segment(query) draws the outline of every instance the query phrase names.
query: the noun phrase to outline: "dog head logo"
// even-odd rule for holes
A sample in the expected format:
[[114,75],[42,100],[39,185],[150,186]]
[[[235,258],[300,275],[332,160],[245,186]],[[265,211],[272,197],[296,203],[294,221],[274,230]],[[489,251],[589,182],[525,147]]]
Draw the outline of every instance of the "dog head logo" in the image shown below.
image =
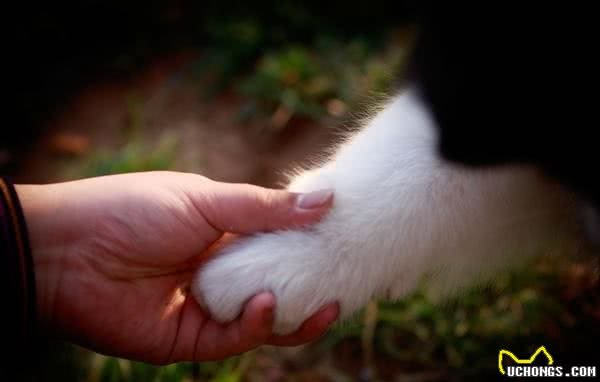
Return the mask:
[[505,375],[506,372],[503,366],[503,360],[505,356],[506,356],[513,360],[516,364],[523,365],[531,365],[536,359],[541,352],[546,358],[548,362],[548,365],[552,365],[554,362],[553,357],[549,353],[544,346],[540,346],[533,354],[530,358],[526,359],[521,359],[515,356],[514,353],[504,349],[500,350],[498,357],[498,367],[501,374]]

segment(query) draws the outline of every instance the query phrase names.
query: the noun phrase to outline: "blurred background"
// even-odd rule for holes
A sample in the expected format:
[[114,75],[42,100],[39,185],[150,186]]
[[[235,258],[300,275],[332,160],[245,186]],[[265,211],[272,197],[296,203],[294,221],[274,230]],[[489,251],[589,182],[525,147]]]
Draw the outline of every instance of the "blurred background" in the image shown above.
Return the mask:
[[[4,82],[8,97],[5,123],[0,132],[0,172],[19,182],[43,183],[124,172],[168,169],[201,173],[216,180],[278,186],[286,169],[313,161],[337,140],[340,134],[356,127],[358,120],[393,91],[405,68],[417,27],[413,10],[406,0],[390,4],[376,0],[349,5],[286,1],[220,2],[92,0],[9,5],[5,12],[9,35]],[[594,348],[600,339],[600,283],[596,266],[588,259],[544,259],[499,277],[493,284],[469,289],[458,301],[440,301],[422,289],[397,304],[372,304],[352,321],[336,326],[319,342],[293,349],[262,348],[221,362],[175,364],[163,368],[102,356],[70,345],[48,342],[48,358],[39,366],[46,380],[75,381],[439,381],[496,379],[498,350],[505,348],[525,357],[544,344],[558,364],[592,365],[599,354]]]

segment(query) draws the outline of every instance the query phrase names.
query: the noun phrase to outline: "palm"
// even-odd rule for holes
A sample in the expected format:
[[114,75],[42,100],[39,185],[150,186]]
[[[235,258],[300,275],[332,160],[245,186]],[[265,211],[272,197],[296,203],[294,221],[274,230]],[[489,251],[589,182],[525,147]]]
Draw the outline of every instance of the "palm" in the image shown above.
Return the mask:
[[[62,316],[54,318],[60,329],[79,342],[106,353],[157,363],[166,363],[179,360],[214,359],[224,357],[254,346],[252,336],[258,336],[262,317],[249,305],[240,320],[226,326],[211,321],[187,292],[193,275],[208,247],[222,236],[223,232],[211,225],[198,206],[196,194],[211,185],[207,179],[193,175],[169,173],[159,176],[148,174],[135,174],[136,182],[123,182],[117,177],[93,179],[75,185],[69,190],[75,195],[86,195],[86,189],[102,189],[111,188],[111,192],[98,193],[92,198],[76,198],[79,220],[68,222],[69,226],[79,227],[74,236],[86,238],[78,241],[63,253],[62,263],[75,272],[63,272],[54,300],[54,311]],[[272,342],[277,344],[294,344],[306,341],[320,333],[323,325],[309,320],[299,333],[281,338],[271,337]],[[118,182],[117,188],[110,182]]]

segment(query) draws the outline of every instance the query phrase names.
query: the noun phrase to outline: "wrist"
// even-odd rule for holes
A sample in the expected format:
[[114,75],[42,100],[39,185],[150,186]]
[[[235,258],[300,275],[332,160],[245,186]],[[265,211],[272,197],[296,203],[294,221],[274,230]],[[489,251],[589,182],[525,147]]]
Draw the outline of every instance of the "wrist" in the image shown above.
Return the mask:
[[54,195],[52,186],[34,185],[15,185],[15,189],[18,195],[27,227],[35,277],[35,285],[38,325],[45,327],[51,326],[55,313],[53,309],[55,305],[55,299],[58,294],[60,276],[63,272],[64,238],[60,231],[62,224],[61,217],[57,214],[59,210],[57,200]]
[[5,342],[8,347],[14,352],[8,355],[8,362],[18,362],[22,354],[35,339],[36,335],[37,311],[36,307],[35,282],[31,253],[29,245],[27,230],[18,196],[12,183],[4,178],[0,178],[0,292],[7,311],[3,316],[10,329]]

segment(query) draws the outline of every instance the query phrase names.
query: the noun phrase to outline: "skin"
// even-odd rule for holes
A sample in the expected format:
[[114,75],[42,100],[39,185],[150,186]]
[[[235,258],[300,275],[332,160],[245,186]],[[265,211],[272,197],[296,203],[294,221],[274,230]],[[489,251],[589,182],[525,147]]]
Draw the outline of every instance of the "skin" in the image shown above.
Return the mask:
[[311,341],[322,335],[338,315],[338,305],[332,303],[307,320],[297,332],[284,336],[274,336],[271,331],[276,301],[266,290],[252,298],[238,319],[230,323],[217,323],[201,308],[188,291],[194,273],[211,255],[211,249],[221,242],[225,233],[243,234],[302,226],[318,221],[332,204],[332,196],[313,198],[311,206],[299,206],[299,194],[242,184],[219,183],[198,175],[172,172],[149,172],[102,177],[43,186],[21,185],[16,187],[27,221],[34,262],[39,321],[44,330],[102,353],[158,364],[186,361],[216,360],[244,352],[263,344],[293,346]]

